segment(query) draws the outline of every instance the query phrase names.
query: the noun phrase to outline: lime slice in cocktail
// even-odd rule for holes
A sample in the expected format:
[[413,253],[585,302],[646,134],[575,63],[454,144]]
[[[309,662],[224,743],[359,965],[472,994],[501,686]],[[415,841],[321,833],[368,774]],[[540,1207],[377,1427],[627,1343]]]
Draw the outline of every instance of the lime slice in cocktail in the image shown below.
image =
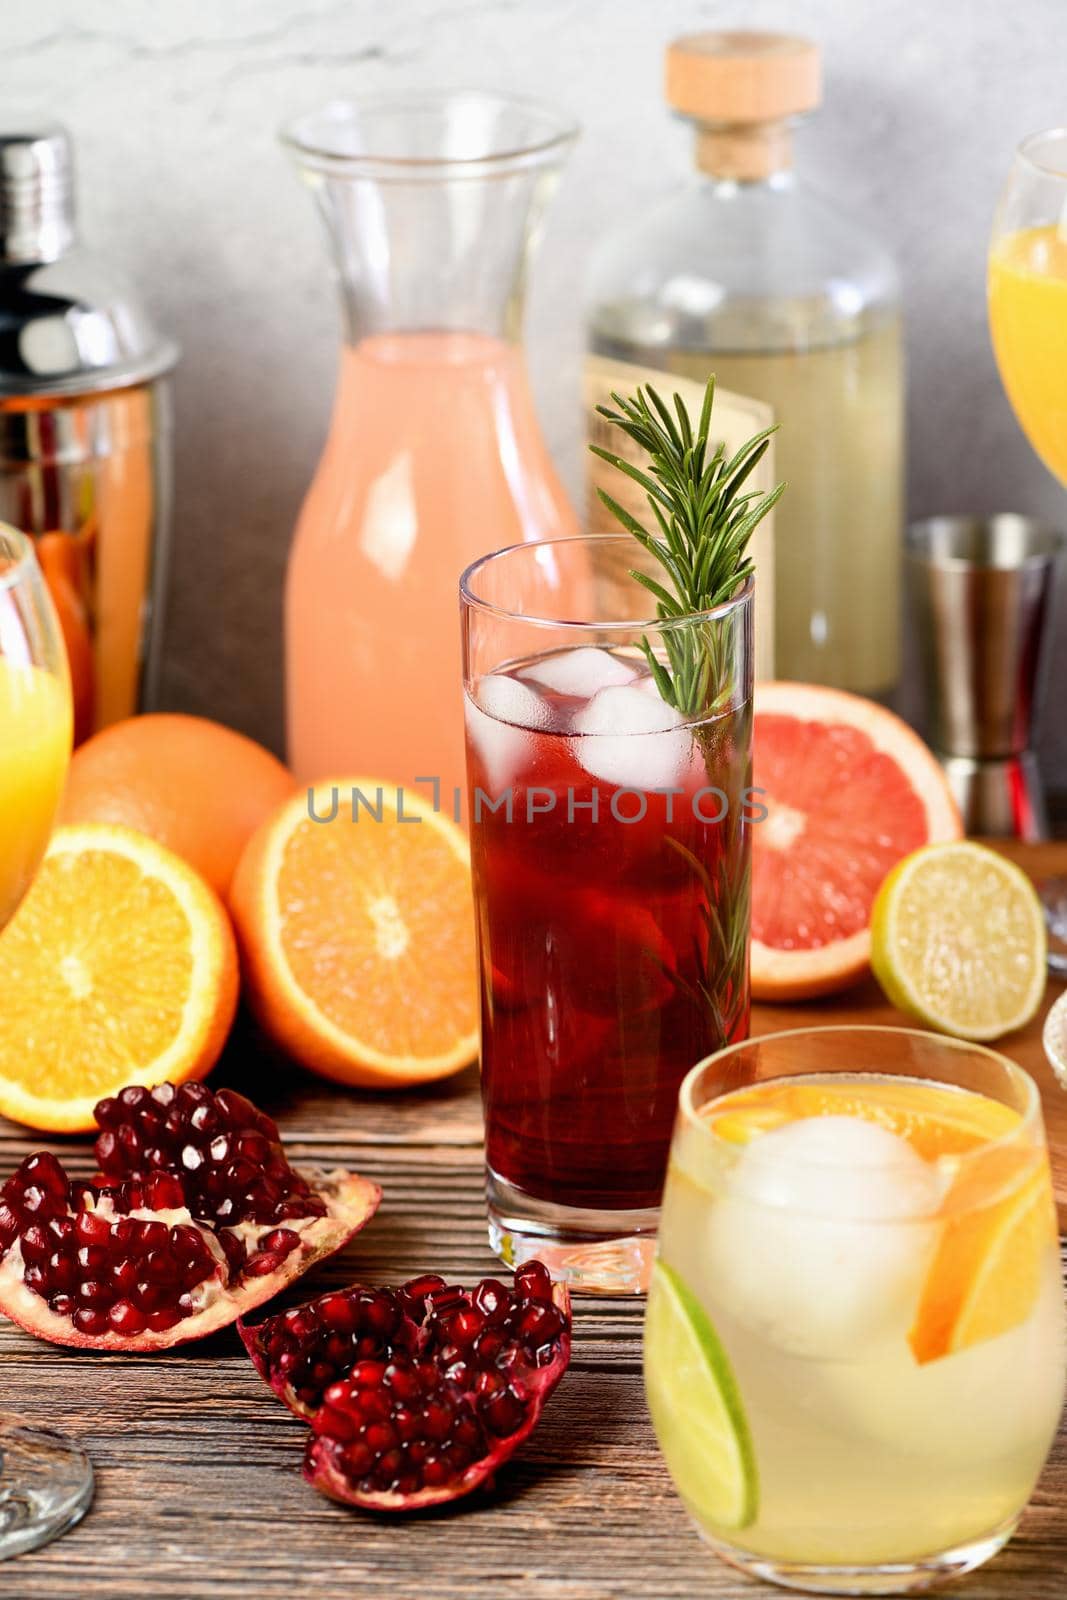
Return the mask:
[[737,1383],[722,1343],[699,1302],[674,1270],[658,1260],[653,1269],[644,1333],[644,1362],[646,1393],[660,1447],[677,1489],[696,1518],[718,1529],[738,1530],[747,1526],[757,1517],[758,1479],[752,1443]]

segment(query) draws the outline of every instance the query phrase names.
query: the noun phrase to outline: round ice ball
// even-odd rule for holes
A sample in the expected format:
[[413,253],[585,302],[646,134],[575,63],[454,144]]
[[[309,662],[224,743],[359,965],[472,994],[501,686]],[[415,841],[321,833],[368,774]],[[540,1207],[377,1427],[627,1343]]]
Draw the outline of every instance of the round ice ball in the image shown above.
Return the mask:
[[900,1137],[870,1121],[844,1116],[803,1119],[758,1137],[742,1150],[722,1194],[710,1207],[707,1239],[709,1276],[717,1300],[729,1316],[787,1351],[820,1358],[860,1359],[876,1341],[907,1337],[938,1233],[934,1217],[944,1192],[944,1178]]

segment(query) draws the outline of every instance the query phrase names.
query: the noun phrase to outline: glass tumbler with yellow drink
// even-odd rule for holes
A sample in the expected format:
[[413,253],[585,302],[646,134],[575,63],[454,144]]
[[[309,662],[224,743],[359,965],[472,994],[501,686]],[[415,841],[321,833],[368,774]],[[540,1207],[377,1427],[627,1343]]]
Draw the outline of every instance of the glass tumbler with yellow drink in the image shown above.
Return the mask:
[[[29,886],[46,850],[65,781],[72,740],[72,701],[68,667],[59,624],[30,543],[22,534],[0,523],[0,936]],[[0,1560],[47,1543],[78,1521],[93,1498],[93,1474],[86,1453],[55,1433],[0,1414]],[[18,993],[0,996],[5,1007],[19,1004]]]
[[989,1049],[915,1031],[865,1026],[792,1031],[730,1047],[696,1067],[682,1084],[645,1331],[645,1387],[666,1466],[699,1529],[720,1556],[756,1576],[816,1593],[907,1593],[978,1566],[1005,1544],[1033,1490],[1057,1429],[1064,1392],[1064,1316],[1053,1196],[1038,1089],[1024,1071]]

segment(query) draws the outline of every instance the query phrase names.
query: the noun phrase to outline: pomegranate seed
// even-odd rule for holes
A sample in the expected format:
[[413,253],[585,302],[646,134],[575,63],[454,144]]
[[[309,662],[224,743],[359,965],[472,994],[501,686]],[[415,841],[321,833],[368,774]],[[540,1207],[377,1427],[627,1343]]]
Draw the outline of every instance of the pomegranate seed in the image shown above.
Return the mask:
[[385,1363],[378,1361],[362,1361],[352,1368],[351,1377],[353,1384],[360,1388],[368,1388],[379,1385],[383,1381],[385,1372]]
[[75,1230],[79,1242],[86,1244],[97,1243],[101,1244],[106,1242],[110,1235],[110,1225],[107,1220],[92,1211],[80,1211],[76,1219]]
[[300,1244],[299,1235],[291,1229],[279,1228],[269,1233],[263,1242],[263,1247],[281,1257],[289,1253]]
[[409,1281],[404,1287],[404,1293],[413,1300],[422,1299],[433,1293],[445,1288],[445,1280],[436,1274],[427,1274]]
[[325,1295],[319,1303],[318,1311],[322,1321],[328,1326],[340,1333],[347,1333],[355,1331],[357,1324],[355,1309],[345,1295],[337,1293]]
[[422,1422],[426,1436],[435,1441],[442,1441],[448,1437],[453,1423],[453,1413],[451,1407],[442,1402],[432,1402],[423,1409]]
[[391,1298],[383,1294],[375,1294],[363,1309],[361,1321],[364,1327],[381,1337],[388,1337],[392,1332],[398,1319],[397,1309]]
[[383,1421],[390,1417],[392,1410],[392,1401],[382,1389],[368,1388],[359,1390],[354,1403],[359,1414],[369,1421]]
[[524,1408],[508,1389],[504,1393],[495,1395],[481,1406],[481,1415],[487,1426],[497,1435],[504,1436],[514,1431],[522,1420]]
[[535,1301],[525,1308],[518,1322],[517,1332],[532,1345],[539,1346],[555,1336],[560,1331],[562,1320],[554,1306]]
[[472,1297],[474,1306],[488,1319],[493,1318],[501,1309],[506,1310],[510,1308],[511,1298],[509,1293],[502,1283],[494,1279],[488,1278],[482,1280],[477,1286]]
[[515,1273],[515,1290],[520,1297],[527,1300],[552,1301],[552,1285],[550,1275],[542,1263],[534,1259],[523,1264]]
[[119,1300],[112,1305],[108,1314],[108,1320],[113,1331],[124,1336],[135,1336],[144,1331],[146,1324],[145,1316],[128,1300]]
[[81,1333],[93,1336],[100,1335],[108,1331],[108,1319],[106,1313],[98,1309],[83,1305],[78,1307],[73,1313],[72,1320],[74,1327]]
[[401,1405],[393,1414],[392,1420],[399,1438],[406,1444],[415,1440],[419,1434],[420,1420],[417,1413]]
[[373,1423],[367,1427],[364,1434],[365,1443],[377,1456],[395,1447],[398,1441],[395,1430],[388,1421],[383,1420]]
[[52,1250],[52,1240],[43,1226],[35,1223],[26,1229],[21,1240],[23,1257],[28,1261],[38,1263],[49,1256]]
[[249,1259],[245,1266],[244,1271],[246,1275],[255,1277],[266,1276],[276,1271],[281,1264],[282,1258],[279,1254],[267,1251],[262,1251]]
[[40,1152],[27,1159],[23,1167],[24,1174],[35,1184],[65,1203],[68,1192],[68,1184],[65,1172],[56,1157],[48,1152]]
[[472,1345],[482,1330],[485,1320],[479,1311],[472,1309],[463,1309],[456,1313],[449,1322],[448,1331],[452,1343],[461,1349],[465,1349]]
[[358,1441],[346,1447],[341,1453],[341,1458],[345,1470],[349,1476],[357,1480],[362,1478],[370,1469],[374,1462],[374,1456],[372,1451],[364,1441]]
[[488,1328],[479,1336],[474,1348],[476,1357],[483,1366],[487,1366],[495,1361],[504,1345],[504,1335],[495,1329]]
[[399,1400],[412,1401],[421,1395],[421,1385],[413,1368],[406,1363],[402,1365],[395,1362],[386,1366],[383,1379]]
[[94,1307],[107,1307],[112,1299],[112,1292],[109,1285],[97,1280],[85,1280],[78,1283],[75,1293],[77,1298],[82,1305]]
[[475,1417],[469,1414],[464,1414],[458,1421],[453,1433],[453,1442],[466,1450],[473,1456],[474,1451],[481,1446],[483,1439],[482,1431]]
[[325,1434],[342,1442],[348,1442],[355,1438],[358,1430],[358,1423],[346,1412],[326,1403],[316,1414],[312,1420],[313,1430],[318,1434]]

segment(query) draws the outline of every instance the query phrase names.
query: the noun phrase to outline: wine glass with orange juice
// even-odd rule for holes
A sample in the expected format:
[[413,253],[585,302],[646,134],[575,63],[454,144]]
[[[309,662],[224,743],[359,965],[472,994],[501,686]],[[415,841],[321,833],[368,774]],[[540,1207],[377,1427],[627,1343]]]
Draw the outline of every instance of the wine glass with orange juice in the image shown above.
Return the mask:
[[[64,785],[72,744],[72,699],[67,661],[58,621],[28,538],[0,523],[0,937],[30,885],[48,845]],[[77,1522],[92,1499],[93,1471],[84,1452],[57,1434],[12,1417],[0,1416],[0,1560],[49,1542]]]
[[[988,268],[988,300],[991,337],[1001,379],[1022,429],[1045,466],[1067,488],[1067,126],[1034,134],[1019,145],[994,218]],[[1047,881],[1041,889],[1053,936],[1067,946],[1067,877]],[[1050,951],[1050,968],[1067,973],[1067,959]]]

